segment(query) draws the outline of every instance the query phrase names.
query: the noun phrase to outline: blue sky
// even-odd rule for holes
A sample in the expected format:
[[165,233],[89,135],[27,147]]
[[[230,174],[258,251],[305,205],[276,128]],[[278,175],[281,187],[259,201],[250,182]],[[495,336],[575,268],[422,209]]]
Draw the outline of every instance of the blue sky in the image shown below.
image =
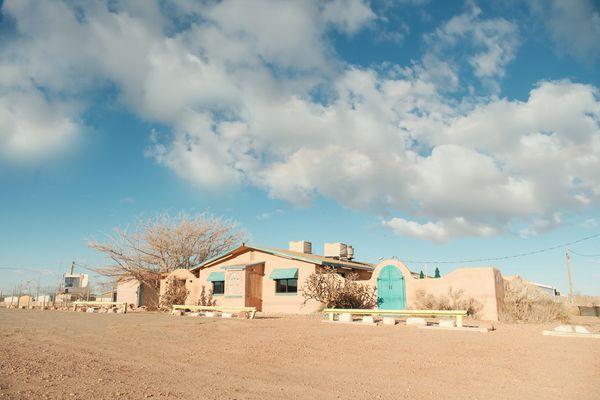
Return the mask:
[[[283,247],[291,240],[311,240],[319,251],[323,242],[342,241],[355,245],[358,259],[375,263],[380,256],[408,260],[450,260],[500,257],[544,248],[600,233],[600,3],[583,1],[476,2],[470,1],[300,1],[298,2],[67,2],[3,1],[0,16],[0,268],[0,288],[6,291],[22,281],[37,279],[43,284],[54,283],[72,260],[91,265],[102,264],[102,258],[85,247],[86,240],[163,211],[210,212],[236,220],[254,243]],[[506,275],[516,274],[567,290],[564,248],[531,256],[479,264],[429,264],[446,273],[459,266],[495,265]],[[573,256],[575,290],[600,295],[600,258]],[[573,245],[575,252],[600,255],[600,237]],[[425,267],[420,263],[408,263],[416,271]]]

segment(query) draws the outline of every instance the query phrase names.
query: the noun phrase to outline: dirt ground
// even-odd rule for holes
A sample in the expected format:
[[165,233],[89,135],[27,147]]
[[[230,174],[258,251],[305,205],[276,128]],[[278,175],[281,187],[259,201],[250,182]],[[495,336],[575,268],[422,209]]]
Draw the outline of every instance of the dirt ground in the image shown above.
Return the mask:
[[[103,314],[0,309],[0,399],[313,399],[432,399],[496,399],[519,398],[600,399],[600,340],[541,336],[541,331],[554,325],[497,325],[497,330],[489,333],[423,330],[404,326],[353,326],[323,323],[316,317],[276,317],[242,320],[183,317],[149,313]],[[600,318],[590,318],[593,330],[600,331]]]

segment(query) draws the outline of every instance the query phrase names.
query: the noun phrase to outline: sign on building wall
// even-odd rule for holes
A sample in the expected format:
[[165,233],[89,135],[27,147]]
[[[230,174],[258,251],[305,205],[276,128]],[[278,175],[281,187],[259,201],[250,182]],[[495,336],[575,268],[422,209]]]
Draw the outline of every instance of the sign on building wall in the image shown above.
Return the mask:
[[245,293],[245,270],[227,270],[225,274],[225,280],[226,284],[225,287],[225,296],[238,296],[242,297]]

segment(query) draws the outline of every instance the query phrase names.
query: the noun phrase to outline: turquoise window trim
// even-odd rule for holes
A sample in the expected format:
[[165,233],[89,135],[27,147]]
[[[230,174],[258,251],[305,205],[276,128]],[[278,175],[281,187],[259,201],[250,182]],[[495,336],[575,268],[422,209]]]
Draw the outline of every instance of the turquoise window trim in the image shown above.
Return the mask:
[[277,293],[276,291],[275,295],[278,296],[296,296],[298,295],[297,291],[296,293]]
[[213,297],[222,297],[225,295],[223,294],[212,294]]
[[242,298],[245,296],[241,295],[226,295],[223,297],[228,298]]
[[290,279],[297,279],[298,277],[298,268],[279,268],[272,270],[272,271],[269,276],[269,278],[273,280]]
[[207,279],[207,281],[211,282],[220,281],[225,281],[225,273],[221,271],[214,271],[210,273]]

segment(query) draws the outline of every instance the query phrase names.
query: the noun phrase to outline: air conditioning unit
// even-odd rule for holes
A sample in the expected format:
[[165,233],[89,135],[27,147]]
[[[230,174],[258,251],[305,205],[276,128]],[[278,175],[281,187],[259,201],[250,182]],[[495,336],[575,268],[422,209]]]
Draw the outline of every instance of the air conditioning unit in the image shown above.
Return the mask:
[[334,243],[324,243],[324,256],[326,257],[339,259],[342,258],[347,258],[348,254],[347,253],[347,245],[343,243],[338,242]]
[[289,250],[292,251],[307,254],[312,254],[312,243],[308,241],[290,241],[289,244]]
[[347,248],[347,256],[348,260],[352,260],[354,257],[354,250],[353,246],[348,245]]

